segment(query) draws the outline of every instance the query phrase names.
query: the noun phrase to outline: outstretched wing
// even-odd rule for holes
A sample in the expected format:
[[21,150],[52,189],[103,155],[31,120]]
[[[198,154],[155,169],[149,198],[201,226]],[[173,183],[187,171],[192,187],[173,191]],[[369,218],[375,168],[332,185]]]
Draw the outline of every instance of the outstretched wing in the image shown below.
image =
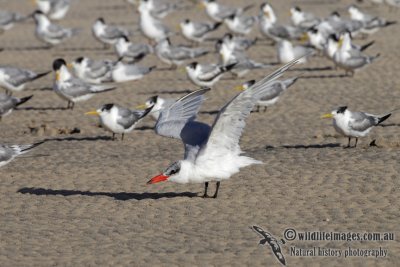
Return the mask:
[[174,138],[181,139],[181,132],[184,127],[189,121],[193,121],[195,119],[200,107],[204,100],[204,94],[211,89],[205,88],[193,92],[183,97],[178,100],[172,105],[161,112],[160,116],[155,126],[155,132],[160,135]]
[[196,160],[201,160],[202,156],[205,159],[209,158],[214,158],[215,154],[231,152],[240,153],[239,140],[245,126],[245,120],[259,99],[268,93],[272,89],[271,85],[287,70],[298,62],[299,59],[295,59],[261,80],[248,89],[242,92],[235,97],[222,108],[215,120],[208,140],[205,146],[200,150]]

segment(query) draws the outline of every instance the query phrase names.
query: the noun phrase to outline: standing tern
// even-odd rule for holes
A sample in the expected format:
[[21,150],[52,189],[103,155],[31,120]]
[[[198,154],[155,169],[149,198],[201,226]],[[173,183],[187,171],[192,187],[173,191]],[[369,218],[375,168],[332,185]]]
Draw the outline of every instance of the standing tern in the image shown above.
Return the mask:
[[213,23],[205,22],[194,22],[188,19],[186,19],[180,23],[180,27],[182,32],[182,34],[187,40],[201,43],[202,42],[207,38],[209,33],[218,29],[222,23],[220,22]]
[[55,73],[55,80],[53,84],[53,89],[57,95],[68,102],[67,109],[73,109],[75,102],[85,101],[87,100],[96,94],[109,91],[115,89],[115,86],[105,85],[94,85],[86,82],[78,78],[73,77],[69,71],[65,60],[60,58],[61,59],[56,59],[53,63],[53,69]]
[[131,62],[136,62],[142,59],[147,55],[153,53],[154,51],[153,47],[147,44],[141,44],[131,43],[128,38],[127,36],[123,36],[119,38],[114,47],[117,54],[119,58],[124,59],[126,59]]
[[362,27],[361,32],[368,35],[371,34],[375,33],[377,31],[381,28],[389,26],[398,22],[394,21],[388,21],[382,18],[381,18],[364,13],[358,8],[354,5],[352,5],[348,7],[348,11],[352,20],[360,21],[364,23],[365,24],[363,28]]
[[0,119],[1,121],[2,117],[9,115],[15,108],[31,99],[34,96],[32,95],[27,97],[21,98],[19,98],[0,93]]
[[140,3],[138,10],[140,15],[140,19],[139,23],[140,29],[144,36],[149,39],[152,43],[154,42],[158,42],[166,38],[167,38],[173,34],[168,27],[164,25],[161,21],[153,17],[150,12],[146,4]]
[[306,29],[313,27],[319,24],[321,20],[313,14],[302,11],[300,7],[297,6],[290,8],[291,20],[294,26]]
[[116,63],[110,60],[102,60],[96,61],[86,57],[79,57],[70,64],[73,70],[75,75],[86,82],[91,83],[98,84],[108,82],[112,82],[112,69]]
[[221,180],[228,179],[242,168],[254,164],[258,164],[262,162],[243,155],[239,145],[239,141],[245,126],[245,120],[259,99],[269,92],[274,81],[280,77],[283,73],[298,61],[294,60],[261,80],[250,88],[238,94],[220,110],[212,126],[196,121],[195,118],[204,99],[204,94],[210,89],[201,89],[187,95],[180,99],[167,109],[162,112],[155,126],[156,133],[163,136],[181,139],[185,147],[184,159],[174,162],[162,173],[149,180],[148,185],[164,181],[168,181],[180,183],[205,183],[205,191],[203,197],[209,197],[207,193],[209,182],[216,181],[216,190],[213,198],[217,197]]
[[216,47],[216,51],[219,51],[222,44],[223,43],[224,43],[233,50],[242,51],[248,50],[251,46],[255,45],[258,40],[257,37],[254,39],[248,39],[244,37],[236,36],[234,36],[230,33],[226,33],[223,37],[223,38],[217,41],[215,47]]
[[126,64],[120,61],[116,63],[112,70],[112,78],[113,82],[123,82],[139,80],[140,79],[151,72],[155,69],[155,66],[149,67],[141,66],[134,64]]
[[104,48],[108,48],[109,45],[113,45],[116,44],[119,39],[124,36],[128,36],[132,35],[132,32],[124,28],[119,26],[106,24],[104,18],[98,18],[95,22],[92,27],[92,32],[94,37],[104,45]]
[[371,63],[380,56],[379,52],[376,56],[368,56],[364,55],[358,50],[353,48],[351,44],[351,39],[349,33],[345,33],[340,37],[338,46],[339,46],[334,56],[334,61],[337,66],[345,70],[347,75],[349,72],[352,77],[354,74],[355,70],[362,68],[367,65],[371,64]]
[[155,49],[155,53],[160,60],[167,64],[171,66],[171,68],[175,68],[179,65],[183,64],[185,60],[192,59],[205,55],[209,53],[209,49],[199,48],[192,48],[184,46],[173,46],[171,43],[169,38],[168,38],[161,41],[156,45]]
[[33,0],[39,10],[47,15],[50,19],[55,20],[60,20],[65,17],[70,7],[70,0]]
[[[293,77],[280,81],[282,80],[276,80],[273,84],[272,82],[270,90],[262,97],[262,98],[257,101],[257,107],[256,112],[260,112],[260,107],[264,107],[264,112],[266,112],[267,108],[268,107],[274,105],[279,99],[282,94],[292,85],[297,81],[298,77]],[[250,88],[255,84],[255,80],[251,80],[236,88],[237,89],[242,90],[246,90]]]
[[235,75],[238,77],[242,77],[248,72],[253,69],[266,68],[270,67],[270,65],[262,63],[256,62],[248,58],[248,57],[244,52],[240,51],[234,50],[225,43],[222,43],[221,47],[219,52],[221,56],[221,61],[222,65],[227,66],[232,65],[230,64],[235,64],[231,71]]
[[348,143],[347,147],[350,147],[351,138],[357,138],[354,147],[357,147],[358,138],[366,136],[371,130],[374,126],[378,125],[387,119],[391,116],[391,112],[384,115],[373,115],[368,113],[362,112],[354,112],[349,110],[346,106],[342,106],[335,110],[330,113],[323,115],[322,118],[333,118],[333,125],[336,131],[342,135],[348,137]]
[[236,14],[239,15],[243,13],[254,6],[254,4],[251,4],[242,8],[237,8],[228,6],[224,6],[220,4],[215,0],[202,0],[201,4],[205,9],[208,16],[212,19],[217,22],[223,22],[224,19],[232,15],[232,14]]
[[110,103],[112,104],[105,104],[100,108],[96,110],[85,113],[87,115],[95,115],[99,116],[101,124],[106,129],[112,133],[112,139],[114,140],[116,134],[122,134],[121,140],[125,139],[124,138],[124,134],[132,131],[140,120],[143,118],[151,111],[152,107],[148,108],[145,110],[132,110]]
[[298,46],[294,46],[290,41],[286,40],[280,40],[282,41],[278,42],[277,48],[278,60],[281,63],[287,63],[293,60],[293,59],[301,57],[301,58],[298,63],[306,63],[307,61],[307,57],[302,57],[306,55],[311,56],[311,55],[314,50],[312,48],[299,45]]
[[198,86],[205,87],[213,87],[213,85],[219,81],[223,74],[233,69],[236,63],[225,66],[218,65],[214,64],[204,65],[206,64],[200,64],[197,62],[193,62],[185,67],[187,75],[191,82]]
[[6,66],[0,66],[0,87],[2,87],[6,90],[7,94],[12,94],[12,91],[22,91],[27,83],[34,81],[49,74],[51,71],[40,73],[38,74],[30,70],[17,68],[18,67]]
[[4,144],[0,145],[0,167],[1,167],[7,164],[17,157],[25,153],[26,153],[35,147],[43,143],[44,142],[38,142],[38,143],[23,145],[6,145]]
[[153,0],[141,0],[141,2],[145,3],[150,12],[150,14],[154,17],[158,19],[161,19],[165,17],[169,14],[175,11],[184,7],[186,7],[179,3],[172,3],[159,1]]
[[254,25],[258,22],[258,17],[254,16],[246,16],[235,14],[233,14],[224,19],[225,24],[227,25],[228,29],[234,33],[239,34],[245,35],[249,34],[252,30]]
[[271,5],[267,3],[263,3],[260,8],[261,10],[261,16],[259,24],[261,33],[273,41],[277,42],[283,39],[290,40],[295,39],[299,39],[303,33],[301,29],[287,25],[280,25],[277,23],[277,19]]
[[71,28],[64,28],[58,25],[54,24],[48,19],[44,13],[40,11],[36,11],[33,15],[34,19],[36,23],[35,36],[41,41],[50,45],[56,45],[72,37],[77,35],[80,31],[79,29]]

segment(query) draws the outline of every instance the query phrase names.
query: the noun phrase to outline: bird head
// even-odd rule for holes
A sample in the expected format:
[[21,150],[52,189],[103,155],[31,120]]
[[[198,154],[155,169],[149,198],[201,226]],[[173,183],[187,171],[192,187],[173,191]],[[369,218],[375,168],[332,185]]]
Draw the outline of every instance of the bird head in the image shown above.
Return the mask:
[[250,80],[246,82],[241,85],[235,87],[236,91],[237,90],[243,91],[246,90],[255,84],[256,81],[254,80]]
[[139,110],[146,109],[147,109],[155,106],[157,102],[159,97],[157,95],[155,96],[149,97],[145,102],[144,104],[139,105],[134,108],[136,109],[141,109]]
[[162,173],[154,177],[147,182],[147,184],[152,184],[162,182],[168,180],[173,177],[179,174],[179,173],[181,169],[181,163],[182,162],[178,161],[172,164]]
[[330,113],[324,114],[324,115],[320,117],[322,118],[336,118],[342,116],[344,116],[345,115],[347,110],[347,106],[343,106],[341,107],[340,107],[335,110],[334,110]]
[[115,105],[111,103],[110,104],[106,104],[104,105],[100,108],[96,110],[90,111],[85,113],[85,115],[91,115],[100,116],[100,117],[105,115],[111,113],[112,110]]
[[61,71],[63,71],[63,69],[67,69],[67,65],[64,59],[60,58],[55,60],[54,59],[53,66],[53,70],[55,71],[56,75],[56,81],[59,81],[61,77]]

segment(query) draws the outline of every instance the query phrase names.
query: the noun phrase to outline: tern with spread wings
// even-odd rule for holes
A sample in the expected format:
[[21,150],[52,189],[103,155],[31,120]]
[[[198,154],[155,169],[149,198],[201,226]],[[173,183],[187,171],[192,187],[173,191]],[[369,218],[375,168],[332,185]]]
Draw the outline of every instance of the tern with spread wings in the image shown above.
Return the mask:
[[262,162],[244,155],[238,143],[245,126],[245,120],[249,115],[259,99],[271,90],[271,86],[285,71],[298,62],[297,58],[261,80],[248,89],[238,94],[220,110],[212,126],[196,121],[195,118],[204,99],[204,94],[211,89],[201,89],[191,93],[176,101],[173,105],[161,112],[160,117],[157,122],[155,128],[156,133],[163,136],[181,139],[185,147],[184,159],[174,162],[162,173],[149,180],[148,185],[164,181],[168,181],[180,183],[205,183],[204,199],[209,197],[207,193],[209,182],[216,181],[216,190],[213,198],[217,197],[221,180],[228,179],[242,168],[254,164],[258,164]]

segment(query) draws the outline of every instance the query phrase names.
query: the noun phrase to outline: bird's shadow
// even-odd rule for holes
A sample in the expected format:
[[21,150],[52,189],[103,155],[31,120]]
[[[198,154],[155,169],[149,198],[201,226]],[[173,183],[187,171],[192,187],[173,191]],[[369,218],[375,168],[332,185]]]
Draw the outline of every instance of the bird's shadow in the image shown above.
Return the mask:
[[376,126],[383,127],[400,127],[400,124],[396,123],[388,123],[384,124],[380,124]]
[[69,108],[65,107],[19,107],[15,109],[20,110],[24,110],[31,111],[29,110],[40,111],[57,110],[70,110]]
[[69,137],[55,138],[47,138],[43,140],[42,139],[43,143],[50,142],[55,142],[72,141],[113,141],[112,137],[110,136],[101,136],[83,137],[75,137],[67,136]]
[[319,71],[326,71],[333,70],[335,69],[331,66],[325,66],[327,67],[322,67],[308,68],[304,67],[306,68],[295,68],[288,70],[291,71],[302,71],[306,72]]
[[213,110],[209,111],[204,111],[198,112],[201,114],[215,115],[219,113],[221,111],[217,110]]
[[339,143],[330,143],[326,144],[319,144],[301,145],[303,144],[295,145],[284,145],[277,147],[271,146],[269,145],[265,146],[265,148],[266,150],[283,148],[286,149],[313,149],[330,148],[334,148],[341,147],[341,144]]
[[318,79],[335,78],[339,78],[352,77],[346,74],[336,74],[334,75],[314,75],[302,76],[298,78],[301,79]]
[[187,90],[182,90],[166,91],[167,90],[159,91],[143,92],[138,93],[138,94],[143,95],[147,95],[152,94],[156,95],[157,94],[187,94],[192,92],[191,90],[185,89]]
[[154,130],[154,127],[150,126],[142,126],[140,127],[136,127],[135,130],[141,131]]
[[65,197],[78,195],[83,196],[95,197],[100,196],[105,196],[113,198],[116,200],[124,201],[129,200],[143,200],[152,199],[154,200],[164,198],[172,198],[185,197],[190,198],[199,197],[198,193],[186,192],[181,192],[177,193],[173,192],[159,193],[150,193],[146,192],[142,193],[113,192],[93,192],[89,191],[69,190],[62,189],[56,190],[43,188],[27,187],[23,187],[18,190],[17,193],[34,195],[41,196],[55,196],[60,195]]

